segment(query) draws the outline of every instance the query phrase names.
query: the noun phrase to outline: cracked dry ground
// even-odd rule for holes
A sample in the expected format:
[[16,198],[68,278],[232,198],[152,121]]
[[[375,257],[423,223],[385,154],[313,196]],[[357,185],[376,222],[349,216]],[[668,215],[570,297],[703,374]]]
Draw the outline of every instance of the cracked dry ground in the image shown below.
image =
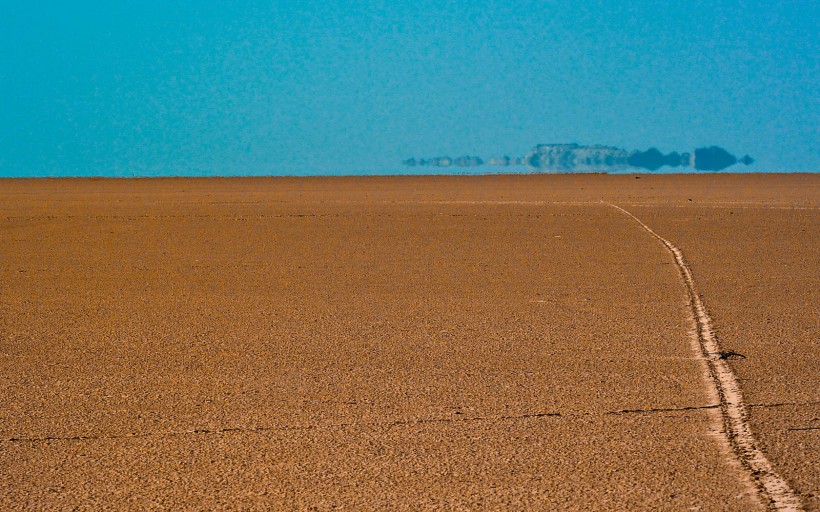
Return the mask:
[[669,252],[625,215],[599,201],[620,203],[684,251],[723,346],[748,356],[731,361],[749,405],[751,427],[774,466],[810,509],[818,509],[818,294],[820,178],[807,176],[562,176],[399,178],[0,181],[0,509],[471,509],[659,509],[748,510],[760,507],[748,476],[732,459],[718,432],[717,411],[692,346],[686,291]]

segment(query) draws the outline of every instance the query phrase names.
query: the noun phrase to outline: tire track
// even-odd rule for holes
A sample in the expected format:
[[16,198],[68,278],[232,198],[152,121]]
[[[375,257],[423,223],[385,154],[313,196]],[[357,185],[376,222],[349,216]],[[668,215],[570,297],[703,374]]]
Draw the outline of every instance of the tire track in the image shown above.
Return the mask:
[[628,216],[655,238],[660,241],[673,256],[688,293],[697,337],[697,351],[699,356],[707,366],[709,377],[707,384],[719,398],[723,426],[722,433],[740,464],[744,468],[755,485],[759,496],[768,509],[782,511],[799,511],[803,510],[800,500],[783,478],[778,475],[764,454],[758,447],[747,420],[747,407],[743,400],[737,379],[726,361],[722,359],[719,344],[712,327],[711,320],[697,290],[692,273],[681,252],[674,244],[662,237],[629,211],[613,203],[604,203]]

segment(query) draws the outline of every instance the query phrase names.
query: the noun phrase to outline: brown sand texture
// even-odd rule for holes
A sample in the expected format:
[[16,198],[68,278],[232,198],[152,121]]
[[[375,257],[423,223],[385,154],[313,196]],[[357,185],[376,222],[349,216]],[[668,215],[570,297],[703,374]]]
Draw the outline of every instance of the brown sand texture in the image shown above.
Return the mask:
[[0,510],[820,510],[820,175],[528,175],[524,176],[83,180],[0,180]]

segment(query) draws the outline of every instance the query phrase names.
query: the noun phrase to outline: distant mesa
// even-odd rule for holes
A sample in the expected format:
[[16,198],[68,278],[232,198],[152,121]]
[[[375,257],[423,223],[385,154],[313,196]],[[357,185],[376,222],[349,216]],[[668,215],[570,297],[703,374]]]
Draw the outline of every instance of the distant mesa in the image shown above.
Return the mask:
[[705,147],[696,149],[692,152],[673,152],[665,154],[653,147],[645,151],[629,151],[616,147],[600,145],[585,146],[574,143],[562,143],[560,144],[539,144],[523,157],[491,157],[485,161],[478,156],[465,156],[454,158],[446,156],[419,159],[410,158],[402,162],[405,166],[464,167],[472,167],[484,165],[501,166],[519,166],[524,165],[538,171],[560,173],[609,172],[627,171],[631,168],[643,169],[654,172],[664,167],[693,167],[697,170],[706,171],[720,171],[738,163],[750,166],[755,160],[748,155],[738,159],[723,148],[716,146]]
[[718,146],[712,146],[707,148],[700,148],[695,151],[694,167],[699,170],[715,171],[719,171],[724,169],[737,163],[737,158]]

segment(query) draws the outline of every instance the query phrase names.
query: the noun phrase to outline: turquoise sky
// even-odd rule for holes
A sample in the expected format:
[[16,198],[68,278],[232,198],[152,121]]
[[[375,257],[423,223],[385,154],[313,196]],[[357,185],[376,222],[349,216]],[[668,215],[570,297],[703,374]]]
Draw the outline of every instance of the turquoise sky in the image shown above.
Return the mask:
[[758,159],[749,171],[820,171],[820,4],[816,0],[783,2],[699,1],[422,1],[365,2],[325,0],[214,2],[12,2],[3,0],[0,35],[0,176],[78,175],[319,174],[401,171],[400,160],[409,156],[525,154],[536,143],[565,142],[614,145],[630,149],[690,150],[702,145],[720,145],[739,156],[747,152]]

